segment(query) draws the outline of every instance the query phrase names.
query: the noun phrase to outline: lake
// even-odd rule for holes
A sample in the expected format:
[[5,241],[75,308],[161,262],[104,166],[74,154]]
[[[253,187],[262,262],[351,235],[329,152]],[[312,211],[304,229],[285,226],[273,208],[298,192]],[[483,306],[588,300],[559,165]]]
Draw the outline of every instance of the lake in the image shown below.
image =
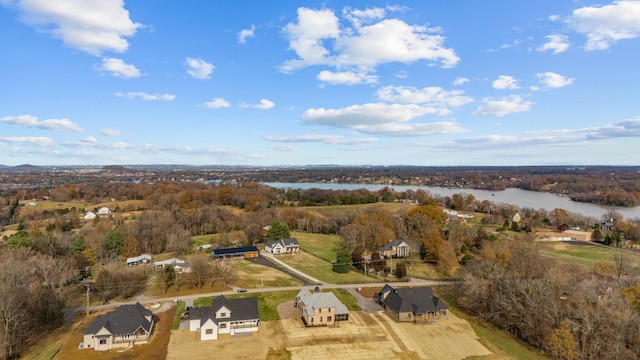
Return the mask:
[[285,189],[300,189],[304,190],[314,188],[326,190],[350,190],[365,189],[371,191],[377,191],[386,187],[398,192],[420,189],[434,196],[451,196],[455,194],[471,194],[479,201],[487,200],[496,203],[510,204],[522,208],[543,209],[549,211],[559,208],[570,212],[600,219],[611,209],[622,215],[627,219],[640,219],[640,206],[630,208],[607,206],[572,201],[567,197],[560,196],[549,193],[531,191],[514,188],[498,191],[433,187],[426,186],[398,185],[354,184],[330,183],[296,183],[268,182],[263,184],[271,187]]

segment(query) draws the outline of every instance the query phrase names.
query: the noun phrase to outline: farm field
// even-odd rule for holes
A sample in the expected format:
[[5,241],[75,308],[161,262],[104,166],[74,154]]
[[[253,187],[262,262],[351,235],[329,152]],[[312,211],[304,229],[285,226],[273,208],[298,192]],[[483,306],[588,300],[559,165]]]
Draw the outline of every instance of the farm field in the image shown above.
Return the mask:
[[622,251],[630,260],[634,267],[640,266],[640,254],[627,250],[622,250],[604,246],[597,245],[593,245],[589,243],[571,242],[561,242],[537,242],[538,246],[542,255],[560,259],[579,263],[584,265],[591,266],[600,262],[613,264],[615,261],[616,251]]
[[300,247],[301,249],[321,258],[329,262],[336,262],[336,253],[340,246],[341,239],[340,236],[336,235],[316,234],[292,231],[291,236],[299,240]]

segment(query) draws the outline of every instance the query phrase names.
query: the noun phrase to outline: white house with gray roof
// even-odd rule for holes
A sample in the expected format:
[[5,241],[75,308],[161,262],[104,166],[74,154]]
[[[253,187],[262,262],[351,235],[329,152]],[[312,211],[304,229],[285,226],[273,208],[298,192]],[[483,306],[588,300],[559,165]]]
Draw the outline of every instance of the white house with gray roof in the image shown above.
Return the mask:
[[219,334],[229,334],[233,336],[237,334],[244,334],[258,331],[260,321],[259,318],[257,298],[253,297],[234,299],[228,299],[222,295],[212,299],[212,305],[199,308],[191,308],[189,311],[189,330],[199,332],[201,340],[216,340]]
[[128,348],[134,345],[143,344],[148,342],[154,326],[155,318],[153,313],[149,310],[144,308],[139,302],[133,305],[123,305],[112,311],[98,317],[88,326],[83,335],[83,341],[79,347],[86,349],[93,349],[99,351],[109,350],[113,348]]
[[270,240],[266,242],[265,247],[265,251],[269,252],[275,255],[284,254],[297,253],[299,250],[299,243],[297,238],[284,238],[286,239],[274,240]]
[[336,325],[338,321],[347,321],[349,317],[349,312],[346,306],[331,292],[311,292],[306,286],[296,295],[296,305],[300,310],[302,320],[306,326],[325,326]]

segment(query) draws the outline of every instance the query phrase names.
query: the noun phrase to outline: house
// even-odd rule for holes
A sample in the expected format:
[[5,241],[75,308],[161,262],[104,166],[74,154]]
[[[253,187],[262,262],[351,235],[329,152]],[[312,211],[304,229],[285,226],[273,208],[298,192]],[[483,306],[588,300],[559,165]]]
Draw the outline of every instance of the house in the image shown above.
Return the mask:
[[123,305],[112,311],[98,317],[88,326],[83,335],[83,341],[79,347],[81,348],[98,350],[99,351],[109,350],[113,348],[129,348],[134,345],[143,344],[148,342],[154,325],[155,319],[154,314],[149,310],[143,307],[139,302],[133,305]]
[[293,253],[297,253],[299,250],[299,244],[297,238],[285,238],[287,239],[275,240],[270,240],[266,242],[265,247],[265,251],[269,252],[275,255]]
[[143,254],[138,256],[134,257],[127,258],[127,266],[133,266],[142,264],[146,264],[150,263],[152,259],[151,255],[145,254]]
[[246,247],[231,248],[215,249],[211,251],[211,259],[224,259],[233,258],[240,259],[255,258],[259,256],[259,252],[256,246],[244,246]]
[[431,287],[394,288],[387,283],[375,297],[378,302],[385,310],[390,315],[398,321],[425,321],[431,319],[443,318],[447,316],[448,308],[438,297],[434,296]]
[[211,306],[196,308],[191,308],[188,315],[189,321],[189,330],[199,332],[201,340],[216,340],[219,334],[229,334],[233,336],[237,334],[244,334],[258,331],[260,321],[259,318],[257,298],[253,297],[234,299],[228,299],[222,295],[212,299]]
[[97,216],[94,212],[90,211],[88,211],[84,214],[83,219],[86,220],[92,220],[96,218]]
[[378,250],[380,255],[380,256],[389,258],[394,257],[408,257],[410,254],[410,248],[408,244],[402,240],[396,239],[386,244]]
[[522,219],[521,215],[517,212],[516,212],[512,218],[512,223],[517,223],[517,224],[521,223]]
[[157,271],[158,270],[162,269],[167,266],[173,266],[175,272],[182,273],[187,273],[191,272],[191,268],[186,261],[175,258],[166,260],[154,262],[154,265]]
[[592,241],[592,232],[586,231],[570,230],[566,230],[562,232],[539,232],[535,234],[535,240],[540,241],[570,241],[574,240],[581,241]]
[[306,286],[297,294],[295,304],[299,309],[305,326],[322,326],[335,325],[340,321],[347,321],[349,318],[349,312],[345,305],[341,303],[337,297],[331,292],[311,292]]
[[97,214],[98,216],[103,217],[109,216],[111,213],[110,209],[106,207],[102,207],[98,209]]
[[206,250],[212,248],[212,244],[205,244],[197,246],[197,249],[200,250]]

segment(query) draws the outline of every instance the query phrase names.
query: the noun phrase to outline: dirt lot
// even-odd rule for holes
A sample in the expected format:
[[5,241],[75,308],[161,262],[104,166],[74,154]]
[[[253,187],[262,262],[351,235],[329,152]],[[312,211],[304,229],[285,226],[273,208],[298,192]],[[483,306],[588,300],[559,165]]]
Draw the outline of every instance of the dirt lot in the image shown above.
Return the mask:
[[181,330],[173,331],[169,342],[167,359],[186,359],[193,360],[210,358],[212,354],[221,359],[266,359],[269,348],[277,351],[285,348],[291,353],[292,359],[320,359],[324,360],[333,356],[351,360],[379,358],[394,359],[423,359],[454,360],[491,354],[488,350],[477,341],[477,337],[467,322],[450,313],[449,318],[430,324],[398,323],[383,313],[368,314],[360,311],[351,313],[350,320],[335,327],[304,328],[298,317],[261,323],[259,332],[246,337],[221,336],[218,340],[203,342],[199,341],[199,334]]

